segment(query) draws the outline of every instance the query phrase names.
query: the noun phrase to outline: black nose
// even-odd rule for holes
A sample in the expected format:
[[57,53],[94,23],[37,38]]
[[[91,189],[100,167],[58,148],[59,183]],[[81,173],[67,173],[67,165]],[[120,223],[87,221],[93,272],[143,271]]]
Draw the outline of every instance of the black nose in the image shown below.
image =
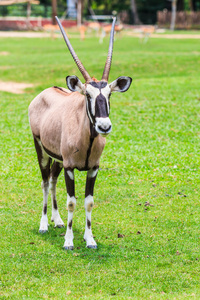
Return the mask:
[[110,130],[111,128],[111,124],[108,128],[104,128],[100,126],[98,126],[98,129],[103,132],[106,132]]

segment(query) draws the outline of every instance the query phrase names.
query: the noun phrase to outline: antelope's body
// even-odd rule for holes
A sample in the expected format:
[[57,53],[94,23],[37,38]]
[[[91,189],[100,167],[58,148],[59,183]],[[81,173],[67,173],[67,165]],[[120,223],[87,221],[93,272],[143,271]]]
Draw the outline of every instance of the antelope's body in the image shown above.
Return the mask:
[[29,110],[29,117],[32,131],[34,138],[40,142],[43,148],[51,158],[55,159],[63,164],[63,167],[69,169],[88,170],[94,167],[98,167],[100,157],[104,148],[106,139],[100,135],[94,136],[91,133],[90,122],[87,114],[85,97],[78,92],[72,92],[64,88],[52,87],[45,90],[34,99],[30,105]]
[[67,231],[65,237],[64,249],[73,249],[73,237],[72,224],[73,214],[76,204],[74,180],[74,169],[87,171],[87,175],[85,191],[85,202],[86,220],[84,238],[88,248],[97,248],[97,245],[93,237],[91,227],[91,215],[93,204],[93,191],[96,178],[98,172],[100,157],[105,145],[105,137],[112,131],[112,125],[109,118],[110,108],[110,96],[113,91],[125,92],[129,87],[131,83],[131,77],[121,76],[111,83],[107,82],[111,64],[115,21],[113,21],[108,55],[102,78],[100,81],[90,77],[74,51],[58,19],[56,19],[60,28],[66,43],[78,67],[86,81],[84,84],[75,76],[67,76],[66,80],[69,90],[57,87],[52,87],[45,90],[38,95],[31,103],[29,107],[29,118],[42,177],[43,201],[43,205],[42,216],[40,224],[39,232],[44,233],[48,231],[47,205],[48,194],[50,188],[52,203],[52,215],[51,219],[57,227],[65,226],[59,214],[58,209],[56,195],[56,187],[57,179],[64,166],[65,179],[67,192],[67,204],[68,212]]

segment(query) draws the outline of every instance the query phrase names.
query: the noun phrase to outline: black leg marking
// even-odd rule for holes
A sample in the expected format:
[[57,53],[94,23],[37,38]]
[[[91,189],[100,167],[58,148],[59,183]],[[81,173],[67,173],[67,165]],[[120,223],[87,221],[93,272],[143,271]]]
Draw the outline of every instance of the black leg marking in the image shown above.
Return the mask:
[[45,204],[43,208],[43,211],[46,216],[47,213],[47,204]]
[[39,232],[42,233],[44,233],[48,231],[48,227],[47,210],[47,205],[48,195],[49,185],[50,167],[52,159],[45,153],[40,143],[39,138],[34,137],[34,142],[37,154],[39,164],[43,181],[42,183],[43,193],[43,205],[42,216],[40,224]]
[[65,179],[66,187],[68,195],[71,197],[75,196],[75,192],[74,179],[70,178],[70,177],[67,172],[68,172],[68,171],[72,173],[70,174],[73,174],[73,170],[69,168],[68,169],[64,169]]
[[63,167],[62,164],[56,161],[55,160],[51,168],[50,175],[52,178],[53,179],[57,179]]
[[90,220],[87,219],[87,226],[89,230],[91,228],[91,224]]
[[93,194],[95,181],[97,176],[98,168],[99,167],[95,167],[95,168],[89,170],[87,174],[86,186],[85,191],[85,204],[86,218],[86,222],[84,238],[86,242],[86,245],[88,248],[97,249],[97,246],[95,240],[93,239],[91,227],[91,214],[94,202],[93,201]]
[[74,246],[73,245],[73,237],[72,224],[73,214],[76,204],[75,193],[74,176],[74,172],[73,170],[69,168],[65,168],[64,170],[66,187],[67,191],[67,198],[68,216],[68,222],[67,231],[65,237],[65,241],[64,246],[65,250],[73,250]]
[[71,220],[68,225],[69,229],[73,228],[72,227],[72,225],[73,221]]
[[[87,197],[89,195],[93,196],[95,181],[96,181],[97,173],[96,174],[94,177],[89,177],[87,173],[87,177],[86,184],[85,193],[85,197]],[[98,167],[94,167],[93,170],[94,172],[98,170]]]
[[46,158],[47,161],[46,166],[42,165],[42,161],[44,158],[44,151],[40,145],[39,144],[36,138],[34,136],[34,141],[37,154],[39,164],[42,176],[42,178],[44,182],[48,182],[50,174],[50,167],[52,159],[50,157]]
[[58,209],[57,202],[56,198],[54,196],[53,201],[53,205],[54,209],[58,210],[56,209]]
[[[56,185],[57,179],[63,167],[63,165],[61,163],[54,161],[50,171],[50,177],[53,182],[55,182],[55,186]],[[53,193],[53,208],[57,210],[58,209],[56,197],[56,193]]]

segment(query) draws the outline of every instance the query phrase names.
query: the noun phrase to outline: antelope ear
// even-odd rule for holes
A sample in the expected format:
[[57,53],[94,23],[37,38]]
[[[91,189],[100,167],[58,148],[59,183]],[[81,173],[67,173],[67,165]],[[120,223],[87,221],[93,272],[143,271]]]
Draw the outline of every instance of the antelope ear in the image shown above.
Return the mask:
[[69,89],[70,90],[73,92],[77,91],[81,93],[83,93],[84,87],[84,86],[77,76],[73,75],[71,76],[67,76],[66,78],[66,82]]
[[120,77],[116,79],[116,80],[109,84],[109,85],[111,89],[111,91],[118,92],[124,92],[128,90],[131,84],[132,80],[132,78],[130,77],[120,76]]

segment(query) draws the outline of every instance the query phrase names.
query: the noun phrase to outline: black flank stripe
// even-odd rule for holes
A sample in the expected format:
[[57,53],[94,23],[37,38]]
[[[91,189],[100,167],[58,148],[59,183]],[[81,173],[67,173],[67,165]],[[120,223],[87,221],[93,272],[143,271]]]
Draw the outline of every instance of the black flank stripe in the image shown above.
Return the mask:
[[67,94],[70,94],[61,88],[57,86],[54,86],[55,89],[58,89]]
[[53,158],[59,160],[59,161],[63,161],[63,160],[62,156],[60,156],[56,154],[53,153],[46,148],[42,145],[46,153]]

